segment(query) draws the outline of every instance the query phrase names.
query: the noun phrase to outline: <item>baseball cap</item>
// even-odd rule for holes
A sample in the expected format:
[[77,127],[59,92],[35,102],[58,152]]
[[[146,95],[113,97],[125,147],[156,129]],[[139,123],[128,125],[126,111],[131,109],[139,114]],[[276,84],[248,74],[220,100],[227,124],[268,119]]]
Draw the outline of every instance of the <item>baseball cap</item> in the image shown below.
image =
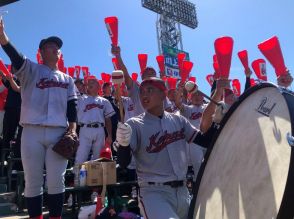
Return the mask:
[[39,48],[41,49],[46,43],[51,42],[56,43],[59,49],[62,47],[63,43],[61,39],[59,37],[55,36],[51,36],[45,39],[42,39],[39,44]]
[[141,84],[140,83],[140,88],[144,86],[145,85],[149,84],[155,87],[164,92],[165,90],[166,92],[166,88],[165,83],[162,79],[154,77],[150,77],[150,78],[143,80]]

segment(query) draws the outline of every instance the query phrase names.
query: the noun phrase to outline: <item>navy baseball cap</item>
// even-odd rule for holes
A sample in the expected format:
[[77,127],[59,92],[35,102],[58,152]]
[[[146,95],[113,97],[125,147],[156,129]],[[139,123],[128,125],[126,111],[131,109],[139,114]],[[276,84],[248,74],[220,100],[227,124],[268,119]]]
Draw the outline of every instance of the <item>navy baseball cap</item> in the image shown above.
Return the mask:
[[45,39],[42,39],[39,44],[39,48],[41,49],[45,44],[51,42],[56,43],[56,44],[60,50],[61,46],[62,48],[63,43],[61,39],[59,37],[55,36],[52,36]]

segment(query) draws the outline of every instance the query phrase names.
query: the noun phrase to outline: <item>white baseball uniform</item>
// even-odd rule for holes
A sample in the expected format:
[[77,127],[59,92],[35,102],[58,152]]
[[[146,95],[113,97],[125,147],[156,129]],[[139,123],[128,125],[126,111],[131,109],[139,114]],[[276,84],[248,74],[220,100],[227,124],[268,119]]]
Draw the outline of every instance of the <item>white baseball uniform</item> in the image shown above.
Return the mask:
[[[187,144],[188,150],[189,165],[193,165],[194,175],[194,181],[195,181],[201,165],[206,149],[196,144],[193,143]],[[180,112],[181,116],[182,115],[190,121],[190,123],[198,129],[200,128],[200,124],[202,115],[207,105],[196,106],[194,105],[187,105],[183,104],[183,108]]]
[[[110,102],[106,99],[102,97],[98,96],[92,97],[94,96],[88,96],[84,95],[79,98],[78,103],[78,122],[81,126],[79,135],[80,143],[76,155],[76,161],[75,159],[76,164],[81,164],[86,161],[89,155],[91,148],[92,150],[92,159],[99,159],[100,152],[105,143],[105,133],[104,129],[105,123],[105,118],[109,118],[116,113],[115,112]],[[96,124],[96,129],[92,126]],[[91,125],[92,127],[86,127]]]
[[20,81],[21,87],[21,96],[22,100],[20,122],[23,127],[21,142],[21,152],[22,160],[25,176],[25,197],[33,197],[42,194],[43,176],[43,168],[45,162],[46,168],[47,185],[49,194],[56,194],[64,192],[64,176],[67,163],[67,159],[52,151],[53,145],[59,140],[66,130],[68,125],[67,118],[67,101],[77,99],[77,90],[71,77],[57,70],[53,70],[45,65],[40,65],[32,62],[26,58],[23,65],[15,74]]
[[132,134],[130,144],[131,149],[136,161],[137,169],[138,181],[140,188],[140,204],[141,211],[146,218],[187,218],[188,209],[189,207],[188,188],[184,185],[174,188],[168,185],[163,185],[163,183],[173,181],[185,181],[188,165],[187,150],[186,143],[193,141],[198,132],[190,123],[187,119],[180,115],[176,115],[171,113],[164,112],[162,119],[146,112],[138,116],[131,118],[126,122],[131,126]]

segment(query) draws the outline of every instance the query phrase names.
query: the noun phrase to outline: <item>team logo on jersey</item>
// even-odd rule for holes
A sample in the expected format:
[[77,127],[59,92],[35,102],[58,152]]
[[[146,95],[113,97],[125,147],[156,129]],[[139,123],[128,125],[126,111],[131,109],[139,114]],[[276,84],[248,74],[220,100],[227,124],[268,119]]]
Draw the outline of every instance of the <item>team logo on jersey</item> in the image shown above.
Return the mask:
[[90,110],[94,108],[96,108],[103,109],[103,105],[98,104],[94,103],[90,104],[88,104],[86,105],[84,110],[83,111],[85,112]]
[[36,87],[40,89],[52,88],[53,87],[58,87],[62,88],[67,89],[69,85],[69,83],[62,82],[56,81],[52,80],[54,79],[49,80],[48,78],[41,78],[39,82],[37,84],[36,82]]
[[148,147],[146,147],[146,151],[149,153],[157,153],[164,149],[167,145],[177,141],[185,138],[184,129],[183,127],[180,131],[176,131],[172,133],[168,133],[167,131],[164,131],[163,135],[159,137],[160,132],[158,132],[150,137],[149,140],[150,142]]
[[192,113],[189,119],[192,120],[196,120],[202,117],[202,113],[198,112],[199,113],[193,112],[195,113]]

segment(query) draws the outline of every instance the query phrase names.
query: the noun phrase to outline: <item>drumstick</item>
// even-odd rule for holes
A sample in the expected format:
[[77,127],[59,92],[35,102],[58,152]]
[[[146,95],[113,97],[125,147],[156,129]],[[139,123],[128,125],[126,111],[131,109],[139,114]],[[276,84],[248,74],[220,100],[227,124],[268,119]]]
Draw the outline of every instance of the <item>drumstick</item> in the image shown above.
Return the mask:
[[213,103],[217,105],[217,106],[221,105],[221,104],[215,101],[210,97],[201,91],[199,90],[197,90],[199,93],[209,100]]
[[120,120],[123,124],[124,121],[124,117],[123,106],[121,95],[120,85],[122,84],[118,84],[117,88],[117,92],[118,106],[120,114]]

